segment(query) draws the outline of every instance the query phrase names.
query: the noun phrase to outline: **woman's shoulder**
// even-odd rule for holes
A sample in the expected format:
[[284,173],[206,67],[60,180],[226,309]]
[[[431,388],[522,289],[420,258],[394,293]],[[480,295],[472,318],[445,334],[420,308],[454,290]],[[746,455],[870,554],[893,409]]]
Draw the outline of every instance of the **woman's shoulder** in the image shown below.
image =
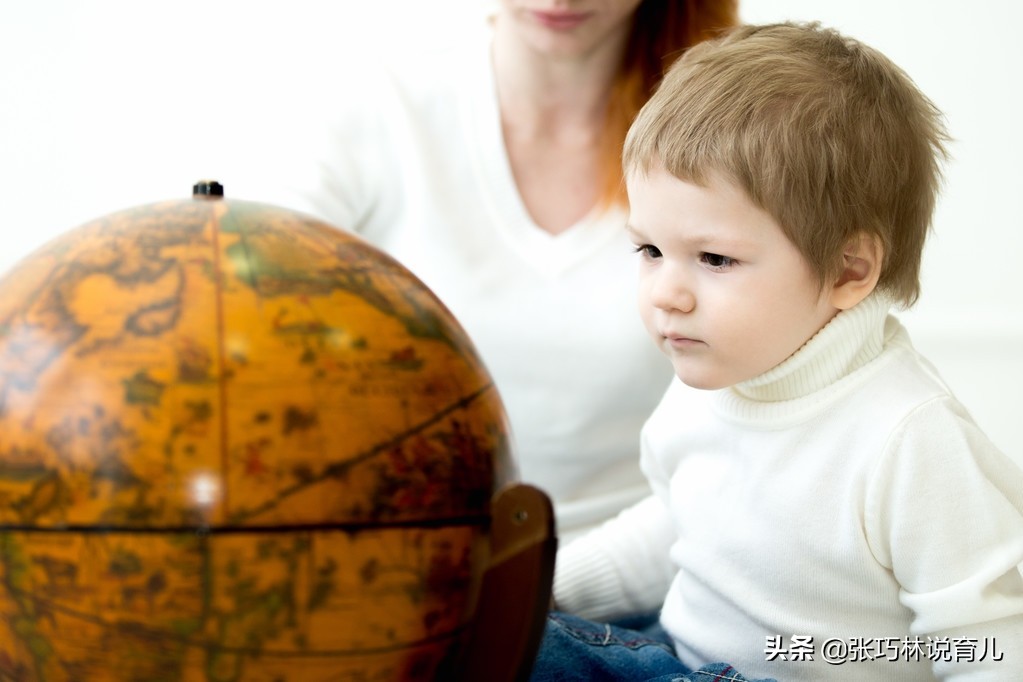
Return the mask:
[[379,85],[390,90],[408,103],[422,102],[443,103],[463,93],[478,91],[481,79],[490,79],[490,29],[482,20],[476,23],[460,22],[459,28],[443,38],[435,36],[421,36],[379,53],[379,60],[373,69],[380,80]]

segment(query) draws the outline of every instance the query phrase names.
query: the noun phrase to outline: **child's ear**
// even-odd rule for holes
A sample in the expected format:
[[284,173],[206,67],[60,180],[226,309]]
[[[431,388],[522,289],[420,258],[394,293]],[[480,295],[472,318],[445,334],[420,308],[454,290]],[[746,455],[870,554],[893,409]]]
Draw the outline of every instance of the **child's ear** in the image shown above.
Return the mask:
[[868,296],[875,288],[879,279],[883,262],[884,249],[878,236],[864,233],[859,233],[846,244],[842,254],[843,268],[831,291],[830,302],[836,309],[843,310],[851,308]]

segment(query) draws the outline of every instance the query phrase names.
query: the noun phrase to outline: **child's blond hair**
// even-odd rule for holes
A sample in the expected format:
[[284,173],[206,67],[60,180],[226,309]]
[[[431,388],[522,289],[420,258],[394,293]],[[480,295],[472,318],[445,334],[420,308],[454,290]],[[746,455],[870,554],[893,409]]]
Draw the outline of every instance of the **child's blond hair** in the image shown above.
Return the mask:
[[738,27],[723,37],[691,48],[669,71],[653,98],[644,106],[627,137],[623,157],[625,174],[660,167],[682,180],[703,184],[718,176],[743,188],[751,200],[775,219],[814,270],[822,288],[841,274],[843,248],[860,233],[877,236],[885,252],[878,288],[908,307],[919,295],[920,260],[940,185],[947,136],[940,112],[903,71],[878,51],[816,24],[783,24]]

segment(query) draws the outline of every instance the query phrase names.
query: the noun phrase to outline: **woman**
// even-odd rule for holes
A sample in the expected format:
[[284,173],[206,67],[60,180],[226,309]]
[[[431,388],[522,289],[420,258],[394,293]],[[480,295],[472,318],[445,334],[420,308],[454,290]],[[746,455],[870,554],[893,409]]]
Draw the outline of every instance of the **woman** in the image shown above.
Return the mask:
[[620,150],[629,124],[671,62],[684,48],[738,22],[736,1],[693,0],[503,0],[475,31],[414,55],[382,78],[371,74],[363,88],[345,90],[327,140],[314,143],[319,164],[297,168],[290,178],[302,197],[287,202],[366,237],[410,268],[442,299],[471,336],[493,377],[508,411],[521,479],[544,489],[553,499],[561,544],[645,496],[648,490],[638,467],[638,432],[670,381],[671,368],[646,337],[635,308],[635,266],[623,228],[627,215],[621,180]]

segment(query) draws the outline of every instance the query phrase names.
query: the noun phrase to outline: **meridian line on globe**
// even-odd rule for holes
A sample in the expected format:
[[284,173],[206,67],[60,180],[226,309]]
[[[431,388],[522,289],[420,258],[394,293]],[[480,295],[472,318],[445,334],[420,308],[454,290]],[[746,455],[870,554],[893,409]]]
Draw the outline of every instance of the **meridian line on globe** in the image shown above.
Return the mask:
[[[219,403],[220,459],[221,471],[227,472],[229,465],[229,447],[228,402],[225,359],[226,355],[224,309],[222,284],[224,276],[222,262],[222,253],[220,243],[220,232],[215,223],[211,229],[213,245],[213,261],[215,288],[215,314],[217,329],[217,361],[218,365],[217,378]],[[224,511],[230,510],[230,495],[229,486],[224,486],[221,492]]]

